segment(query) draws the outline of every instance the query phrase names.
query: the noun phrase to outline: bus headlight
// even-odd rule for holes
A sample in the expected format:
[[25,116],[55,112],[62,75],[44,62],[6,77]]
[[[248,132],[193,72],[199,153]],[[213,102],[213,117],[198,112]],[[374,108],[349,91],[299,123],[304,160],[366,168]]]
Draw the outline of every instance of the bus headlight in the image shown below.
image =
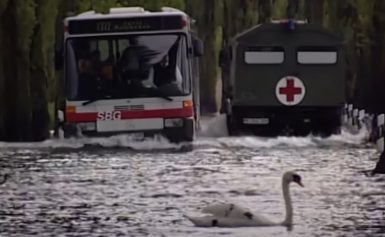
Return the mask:
[[183,119],[179,118],[169,118],[164,120],[164,127],[169,128],[178,127],[182,127],[183,125]]
[[81,131],[96,131],[96,123],[92,122],[87,122],[83,123],[78,123],[77,125],[79,129],[80,127]]

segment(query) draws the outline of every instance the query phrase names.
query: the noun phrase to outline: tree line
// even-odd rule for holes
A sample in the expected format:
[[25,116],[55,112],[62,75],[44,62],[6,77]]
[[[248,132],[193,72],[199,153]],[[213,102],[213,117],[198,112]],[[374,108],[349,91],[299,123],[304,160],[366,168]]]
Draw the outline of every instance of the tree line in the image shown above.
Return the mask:
[[198,34],[204,43],[205,55],[201,61],[201,101],[207,111],[218,111],[216,96],[220,73],[218,66],[218,57],[220,49],[236,34],[256,24],[266,22],[273,18],[283,18],[287,16],[288,2],[295,3],[295,19],[307,19],[312,23],[322,25],[331,30],[345,39],[348,68],[347,100],[374,113],[384,112],[385,108],[380,102],[385,100],[385,39],[385,1],[381,0],[216,0],[59,0],[0,0],[0,140],[11,141],[34,141],[46,139],[50,128],[54,123],[54,106],[57,99],[61,94],[62,81],[59,73],[54,71],[54,62],[55,42],[59,42],[63,32],[63,19],[68,15],[92,9],[105,13],[110,7],[121,6],[141,6],[151,10],[156,10],[163,6],[171,6],[185,11],[195,19]]

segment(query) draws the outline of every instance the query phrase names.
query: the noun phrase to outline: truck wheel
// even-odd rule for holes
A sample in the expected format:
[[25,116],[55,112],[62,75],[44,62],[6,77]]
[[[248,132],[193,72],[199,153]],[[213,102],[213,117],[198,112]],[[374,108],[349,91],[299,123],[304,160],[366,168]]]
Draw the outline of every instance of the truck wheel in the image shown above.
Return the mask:
[[341,125],[340,118],[334,117],[336,118],[325,119],[327,120],[318,121],[315,125],[313,130],[315,134],[320,136],[323,137],[328,137],[334,134],[339,134],[341,131]]

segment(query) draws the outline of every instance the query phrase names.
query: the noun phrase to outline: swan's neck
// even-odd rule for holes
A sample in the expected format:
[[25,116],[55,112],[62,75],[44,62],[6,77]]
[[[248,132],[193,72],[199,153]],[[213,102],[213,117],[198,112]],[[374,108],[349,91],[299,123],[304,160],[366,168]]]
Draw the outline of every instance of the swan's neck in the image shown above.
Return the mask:
[[293,209],[291,200],[290,193],[289,183],[283,181],[282,184],[283,195],[285,204],[286,214],[284,221],[283,220],[282,225],[289,226],[291,226],[293,222]]

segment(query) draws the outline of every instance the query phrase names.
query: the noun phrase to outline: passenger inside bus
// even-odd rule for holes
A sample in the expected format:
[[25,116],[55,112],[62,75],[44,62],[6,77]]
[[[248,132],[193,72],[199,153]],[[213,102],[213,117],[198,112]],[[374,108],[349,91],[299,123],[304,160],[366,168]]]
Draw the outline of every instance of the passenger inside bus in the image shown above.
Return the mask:
[[185,49],[179,37],[174,35],[150,36],[127,36],[98,39],[73,39],[68,41],[66,85],[66,94],[70,99],[77,100],[103,99],[112,98],[167,96],[174,96],[183,95],[188,89],[188,85],[184,83],[186,79],[184,78],[185,68],[184,63],[185,56],[182,49]]
[[78,95],[79,99],[86,99],[104,97],[111,96],[112,92],[116,86],[116,83],[114,79],[114,64],[112,59],[101,60],[101,55],[99,50],[94,50],[86,56],[82,58],[80,58],[78,62],[79,66],[79,80]]
[[97,79],[98,81],[98,69],[100,66],[100,52],[94,51],[87,55],[79,56],[81,57],[78,62],[79,74],[79,79],[78,96],[83,97],[78,99],[84,99],[93,98],[97,96],[98,86]]
[[118,62],[118,69],[123,82],[128,88],[129,93],[136,94],[143,94],[147,88],[154,88],[153,78],[154,70],[152,66],[149,62],[150,55],[151,57],[152,52],[144,46],[140,45],[136,37],[131,36],[128,40],[129,40],[129,45],[124,49],[121,57]]
[[159,89],[163,93],[169,95],[180,95],[182,94],[182,90],[181,86],[182,82],[182,76],[178,66],[173,67],[170,63],[169,57],[167,54],[159,63],[154,65],[155,76],[154,79],[154,83]]

